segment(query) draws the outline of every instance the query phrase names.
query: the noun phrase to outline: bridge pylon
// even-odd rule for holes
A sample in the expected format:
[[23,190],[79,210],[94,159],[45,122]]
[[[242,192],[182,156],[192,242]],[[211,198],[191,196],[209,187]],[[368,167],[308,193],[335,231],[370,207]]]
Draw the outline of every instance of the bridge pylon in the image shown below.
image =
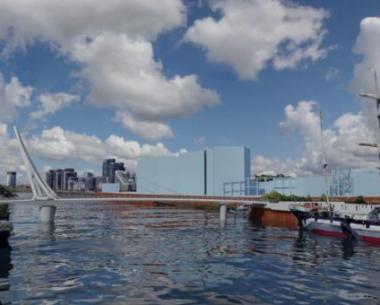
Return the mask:
[[33,162],[27,150],[24,142],[21,135],[18,130],[16,126],[14,126],[14,131],[20,147],[21,154],[28,176],[33,194],[33,200],[56,200],[60,198],[57,195],[50,187],[46,182],[46,181],[42,179]]

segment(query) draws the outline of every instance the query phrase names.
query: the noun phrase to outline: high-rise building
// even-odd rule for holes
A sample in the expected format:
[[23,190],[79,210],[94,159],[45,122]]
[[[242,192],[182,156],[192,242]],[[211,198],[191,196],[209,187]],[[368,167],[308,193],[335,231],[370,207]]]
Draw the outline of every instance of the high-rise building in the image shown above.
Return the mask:
[[7,177],[6,184],[8,187],[15,188],[16,186],[16,177],[17,173],[13,171],[8,171],[7,173]]
[[115,172],[118,170],[125,171],[125,168],[124,163],[119,163],[114,159],[107,159],[103,161],[103,168],[102,166],[103,171],[103,175],[102,175],[104,184],[105,183],[115,183]]
[[115,183],[119,183],[120,185],[120,190],[124,192],[135,192],[136,190],[135,174],[131,174],[130,172],[126,171],[116,171],[115,174]]
[[68,190],[69,179],[73,178],[77,178],[77,174],[75,170],[72,168],[67,168],[63,170],[63,175],[62,190]]
[[97,192],[101,190],[101,185],[103,182],[103,177],[95,177],[95,191]]
[[57,169],[55,172],[54,186],[54,190],[63,190],[63,170],[61,169]]
[[65,190],[71,191],[78,190],[78,179],[79,181],[78,177],[70,177],[68,178],[68,182],[67,189]]
[[88,191],[94,191],[95,189],[95,179],[94,174],[90,172],[86,172],[84,175],[85,181],[85,190]]
[[114,159],[106,159],[103,161],[102,172],[103,182],[108,183],[112,181],[110,181],[112,174],[112,170],[113,164],[117,161]]
[[54,170],[48,170],[50,171],[46,172],[46,181],[48,185],[49,185],[51,189],[55,189],[55,185],[56,171]]

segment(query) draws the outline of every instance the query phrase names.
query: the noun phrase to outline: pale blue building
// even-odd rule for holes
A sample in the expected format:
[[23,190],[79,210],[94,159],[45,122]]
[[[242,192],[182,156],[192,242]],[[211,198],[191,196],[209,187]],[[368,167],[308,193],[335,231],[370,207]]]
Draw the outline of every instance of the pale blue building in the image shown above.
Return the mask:
[[120,184],[118,183],[101,183],[101,192],[110,193],[116,193],[120,192]]
[[[175,156],[155,157],[141,158],[138,162],[136,173],[137,192],[141,193],[158,194],[210,195],[224,195],[224,185],[229,182],[236,181],[249,181],[251,174],[251,158],[249,149],[244,147],[216,147],[216,148],[182,154]],[[249,188],[244,188],[247,192]]]
[[380,171],[376,169],[356,169],[344,168],[334,169],[329,172],[327,185],[324,176],[288,177],[276,177],[266,180],[251,179],[251,161],[250,150],[244,147],[216,147],[216,148],[182,154],[177,156],[155,157],[143,158],[139,160],[136,173],[137,187],[137,192],[141,193],[156,194],[210,195],[221,196],[235,196],[254,195],[258,196],[274,191],[287,195],[310,196],[316,197],[328,193],[332,196],[380,196]]
[[[276,177],[267,181],[252,180],[248,187],[249,191],[244,192],[253,195],[262,195],[272,191],[276,191],[285,195],[309,196],[320,196],[328,192],[332,196],[380,196],[380,171],[376,169],[359,169],[342,168],[333,170],[328,174],[327,186],[324,176],[315,176],[297,177],[293,178],[289,177]],[[232,188],[231,184],[225,185],[226,194],[230,194],[229,190]],[[232,195],[239,195],[239,191],[235,190]]]

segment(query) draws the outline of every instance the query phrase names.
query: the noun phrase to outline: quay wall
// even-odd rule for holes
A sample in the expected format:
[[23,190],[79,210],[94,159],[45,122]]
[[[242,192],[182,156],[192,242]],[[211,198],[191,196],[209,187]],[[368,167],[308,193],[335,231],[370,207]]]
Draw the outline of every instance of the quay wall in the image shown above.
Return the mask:
[[293,214],[288,211],[273,210],[266,208],[259,208],[253,207],[250,212],[249,217],[255,224],[262,226],[269,226],[282,227],[292,229],[297,229],[297,220]]

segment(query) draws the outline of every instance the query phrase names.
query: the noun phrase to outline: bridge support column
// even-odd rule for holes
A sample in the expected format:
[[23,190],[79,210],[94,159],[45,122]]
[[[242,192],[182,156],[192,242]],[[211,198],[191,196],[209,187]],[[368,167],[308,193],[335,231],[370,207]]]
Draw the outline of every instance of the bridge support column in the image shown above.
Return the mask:
[[56,206],[49,205],[45,205],[40,207],[40,221],[43,223],[49,223],[53,224],[55,220]]
[[225,224],[226,223],[227,215],[227,205],[225,204],[221,204],[219,209],[220,219],[221,224]]

